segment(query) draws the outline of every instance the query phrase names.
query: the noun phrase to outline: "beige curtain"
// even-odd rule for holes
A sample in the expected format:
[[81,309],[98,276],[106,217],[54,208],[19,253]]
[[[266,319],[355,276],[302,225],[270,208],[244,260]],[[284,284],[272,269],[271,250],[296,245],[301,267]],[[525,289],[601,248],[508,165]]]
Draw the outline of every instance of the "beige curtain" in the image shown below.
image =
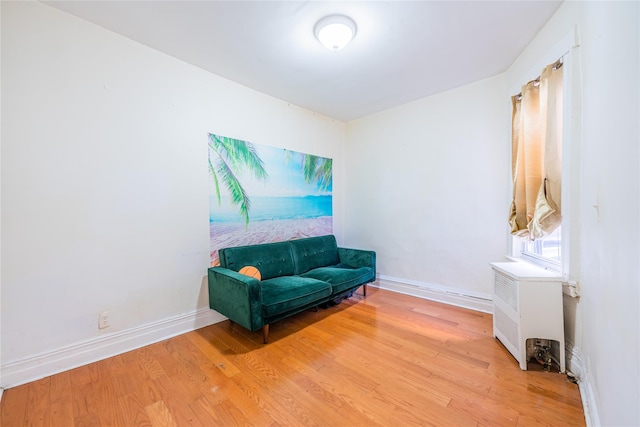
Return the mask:
[[509,219],[512,234],[534,240],[553,232],[561,223],[561,175],[562,153],[562,71],[560,63],[547,65],[539,78],[523,86],[521,94],[512,97],[513,110],[512,115],[512,159],[513,199]]

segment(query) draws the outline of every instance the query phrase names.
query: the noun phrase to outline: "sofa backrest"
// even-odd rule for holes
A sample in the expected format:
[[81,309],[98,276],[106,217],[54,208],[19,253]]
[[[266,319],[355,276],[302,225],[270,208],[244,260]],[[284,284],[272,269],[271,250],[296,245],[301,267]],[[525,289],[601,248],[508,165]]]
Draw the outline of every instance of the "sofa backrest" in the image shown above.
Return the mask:
[[222,267],[237,271],[246,266],[254,266],[260,271],[262,280],[270,279],[274,277],[294,275],[294,264],[289,242],[277,242],[245,246],[225,248],[219,250],[220,264]]
[[290,241],[295,268],[295,274],[302,274],[315,268],[335,265],[339,263],[339,259],[336,238],[332,235],[313,237]]
[[339,257],[336,239],[332,234],[289,241],[224,248],[219,250],[220,266],[226,268],[237,271],[246,266],[254,266],[260,271],[262,280],[278,277],[304,273],[315,268],[339,264]]

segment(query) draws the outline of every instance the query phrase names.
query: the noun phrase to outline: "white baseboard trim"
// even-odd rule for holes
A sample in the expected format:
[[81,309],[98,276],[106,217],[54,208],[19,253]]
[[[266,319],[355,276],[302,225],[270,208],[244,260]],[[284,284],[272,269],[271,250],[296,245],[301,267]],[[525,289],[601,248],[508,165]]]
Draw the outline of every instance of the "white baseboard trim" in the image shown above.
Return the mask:
[[567,362],[567,368],[577,379],[584,411],[586,426],[590,427],[601,426],[599,416],[596,404],[595,396],[586,367],[579,349],[568,343],[565,343]]
[[371,286],[417,297],[460,307],[488,313],[493,313],[493,305],[492,296],[488,294],[478,293],[466,290],[439,285],[421,282],[381,275],[379,275],[377,281],[370,284]]
[[145,346],[225,320],[224,316],[208,308],[202,308],[192,312],[178,315],[137,327],[93,338],[48,352],[3,364],[0,368],[2,383],[0,387],[0,393],[5,389],[30,382],[100,360]]

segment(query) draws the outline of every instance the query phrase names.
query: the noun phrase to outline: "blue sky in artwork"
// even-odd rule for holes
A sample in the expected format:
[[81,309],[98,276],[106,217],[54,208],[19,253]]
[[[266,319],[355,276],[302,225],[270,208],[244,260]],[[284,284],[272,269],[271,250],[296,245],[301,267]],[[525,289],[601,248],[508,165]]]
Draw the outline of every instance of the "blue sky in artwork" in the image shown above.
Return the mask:
[[[258,154],[263,161],[269,177],[267,181],[262,181],[254,179],[249,173],[238,172],[238,177],[243,186],[250,197],[260,197],[264,196],[273,197],[284,197],[318,195],[331,195],[331,189],[323,192],[318,189],[317,182],[306,183],[303,176],[302,163],[303,155],[298,152],[288,151],[284,149],[259,145],[254,145]],[[226,191],[224,195],[229,195]]]

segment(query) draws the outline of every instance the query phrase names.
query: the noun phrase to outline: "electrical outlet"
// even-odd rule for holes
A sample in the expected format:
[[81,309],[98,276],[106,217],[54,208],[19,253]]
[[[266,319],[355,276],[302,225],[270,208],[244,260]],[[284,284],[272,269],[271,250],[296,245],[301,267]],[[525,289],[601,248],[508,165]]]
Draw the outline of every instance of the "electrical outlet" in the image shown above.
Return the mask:
[[98,328],[100,329],[104,329],[110,327],[110,311],[104,311],[99,314],[99,319]]

